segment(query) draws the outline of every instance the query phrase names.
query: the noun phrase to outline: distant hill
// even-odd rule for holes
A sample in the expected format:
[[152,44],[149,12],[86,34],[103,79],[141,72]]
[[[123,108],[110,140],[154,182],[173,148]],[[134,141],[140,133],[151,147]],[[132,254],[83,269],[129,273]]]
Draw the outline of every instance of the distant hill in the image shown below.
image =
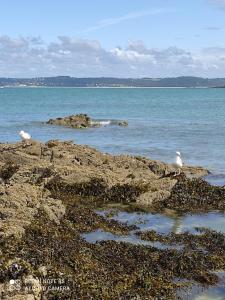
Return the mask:
[[0,86],[20,87],[27,86],[52,87],[225,87],[225,78],[218,78],[210,79],[206,78],[196,77],[187,76],[171,78],[112,78],[108,77],[92,78],[78,78],[67,76],[58,76],[56,77],[50,77],[28,78],[0,78]]

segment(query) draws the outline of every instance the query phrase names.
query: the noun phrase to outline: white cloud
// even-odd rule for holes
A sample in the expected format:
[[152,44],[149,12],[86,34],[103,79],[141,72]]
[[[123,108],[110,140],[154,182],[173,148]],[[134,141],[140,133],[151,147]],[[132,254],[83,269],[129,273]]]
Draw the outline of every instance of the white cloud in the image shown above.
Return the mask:
[[75,39],[65,36],[59,37],[55,42],[49,43],[45,43],[39,38],[11,38],[7,36],[0,36],[0,77],[30,77],[47,76],[68,75],[78,77],[96,77],[103,76],[126,77],[163,77],[170,76],[191,75],[209,77],[225,77],[225,48],[218,47],[202,49],[197,52],[192,52],[175,47],[171,47],[164,49],[149,48],[141,41],[130,42],[126,48],[116,47],[108,50],[104,49],[98,41],[87,40],[83,39]]

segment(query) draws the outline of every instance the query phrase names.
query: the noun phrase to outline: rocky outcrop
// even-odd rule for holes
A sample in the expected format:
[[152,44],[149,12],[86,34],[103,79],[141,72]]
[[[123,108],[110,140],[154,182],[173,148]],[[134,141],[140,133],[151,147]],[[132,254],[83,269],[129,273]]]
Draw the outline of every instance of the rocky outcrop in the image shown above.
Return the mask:
[[[173,166],[157,161],[153,161],[144,157],[123,155],[115,156],[100,152],[88,146],[77,145],[70,141],[64,142],[52,140],[44,144],[36,141],[23,142],[15,144],[0,144],[0,240],[1,244],[0,255],[0,293],[7,299],[83,299],[92,297],[94,299],[125,299],[130,298],[155,299],[162,296],[166,299],[174,299],[174,292],[177,287],[173,280],[182,272],[188,252],[182,253],[181,265],[171,267],[172,263],[179,264],[180,251],[176,250],[158,250],[154,248],[110,241],[97,244],[89,244],[82,238],[81,233],[102,230],[119,235],[126,234],[135,229],[135,225],[129,226],[96,213],[95,209],[108,207],[113,204],[126,206],[132,208],[147,208],[156,211],[167,209],[182,211],[189,211],[207,209],[225,209],[225,189],[218,187],[213,187],[198,177],[207,174],[207,169],[184,166],[180,176],[175,176]],[[63,280],[65,289],[57,293],[46,288],[46,283],[39,278],[57,278],[58,289]],[[208,278],[207,269],[200,271],[202,281],[214,282],[215,278]],[[18,290],[12,289],[10,281],[15,280],[22,287]],[[174,258],[167,264],[168,255]],[[217,268],[222,260],[214,263]],[[36,288],[29,290],[29,285]],[[119,286],[117,277],[121,278]],[[145,285],[150,280],[151,285]],[[194,257],[190,263],[194,262]]]
[[[61,200],[73,197],[91,197],[100,203],[133,203],[150,207],[159,203],[163,203],[175,193],[179,199],[178,178],[173,176],[173,167],[158,161],[152,161],[146,158],[123,155],[114,156],[100,152],[90,147],[74,144],[70,142],[60,142],[55,139],[44,144],[37,142],[23,143],[0,145],[0,176],[2,184],[0,186],[0,205],[2,216],[0,223],[3,222],[4,234],[9,235],[13,232],[18,235],[22,233],[25,226],[31,222],[35,214],[41,209],[45,211],[51,219],[57,223],[66,210]],[[185,167],[184,172],[185,176],[198,176],[208,173],[203,168]]]
[[95,120],[91,119],[87,114],[76,114],[78,115],[73,115],[64,117],[60,117],[55,119],[49,119],[47,122],[47,124],[64,126],[76,129],[82,129],[94,127],[98,127],[105,126],[111,124],[125,127],[128,126],[128,122],[126,121],[117,121],[115,120],[111,122],[109,119],[109,121],[105,121]]
[[128,126],[128,122],[126,121],[118,121],[118,125],[120,126],[124,126],[124,127]]
[[47,121],[47,124],[57,125],[74,128],[77,129],[81,129],[85,128],[92,127],[91,121],[90,117],[85,114],[79,114],[77,115],[73,115],[65,117],[60,117],[55,119],[51,119]]

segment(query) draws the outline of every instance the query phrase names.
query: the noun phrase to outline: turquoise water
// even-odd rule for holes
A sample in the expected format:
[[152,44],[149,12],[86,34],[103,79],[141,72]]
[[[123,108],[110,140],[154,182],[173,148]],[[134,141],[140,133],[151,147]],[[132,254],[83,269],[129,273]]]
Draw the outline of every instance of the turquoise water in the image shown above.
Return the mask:
[[[34,139],[45,141],[53,139],[73,140],[78,143],[91,145],[103,151],[111,153],[128,153],[147,156],[153,159],[158,159],[168,162],[172,162],[174,158],[174,152],[177,150],[181,151],[186,164],[200,165],[208,168],[213,171],[216,177],[221,183],[225,182],[225,89],[152,89],[112,88],[102,89],[84,88],[2,88],[0,92],[0,142],[13,142],[19,140],[18,131],[23,130],[28,131]],[[129,124],[127,128],[112,125],[105,127],[89,129],[82,131],[48,125],[41,123],[51,118],[68,115],[77,113],[87,113],[93,118],[107,120],[111,119],[128,120]]]

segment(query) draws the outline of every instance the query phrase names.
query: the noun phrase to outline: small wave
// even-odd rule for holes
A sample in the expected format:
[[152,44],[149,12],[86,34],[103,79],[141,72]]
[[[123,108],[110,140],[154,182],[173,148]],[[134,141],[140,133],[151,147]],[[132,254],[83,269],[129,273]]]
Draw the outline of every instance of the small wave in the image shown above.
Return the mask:
[[126,126],[128,125],[127,121],[121,120],[110,119],[106,120],[102,119],[96,119],[91,121],[91,125],[94,126],[98,127],[101,126],[105,127],[110,125],[115,126],[113,125],[120,126]]
[[104,125],[102,126],[108,125],[112,122],[109,120],[107,121],[100,121],[99,124]]
[[111,121],[110,120],[96,121],[98,120],[94,121],[91,121],[92,126],[93,125],[106,126],[111,124]]

